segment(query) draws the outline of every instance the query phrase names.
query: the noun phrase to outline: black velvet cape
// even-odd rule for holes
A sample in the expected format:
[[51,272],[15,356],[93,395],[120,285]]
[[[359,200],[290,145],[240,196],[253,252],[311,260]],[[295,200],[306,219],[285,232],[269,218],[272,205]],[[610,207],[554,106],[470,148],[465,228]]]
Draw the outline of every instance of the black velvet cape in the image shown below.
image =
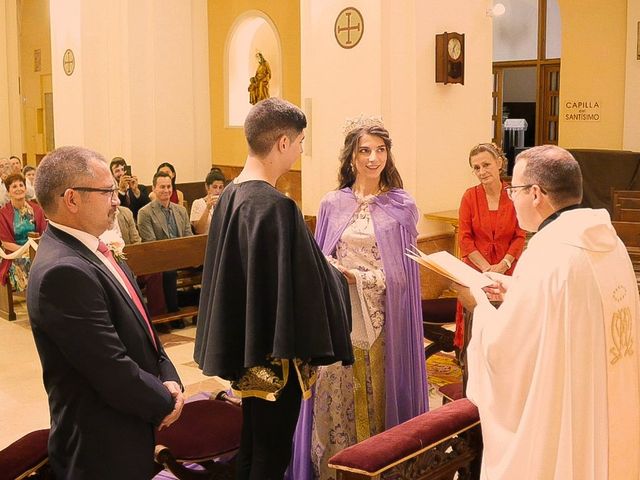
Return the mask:
[[263,181],[247,181],[228,185],[221,196],[212,217],[206,250],[196,335],[194,359],[206,375],[216,375],[234,382],[242,376],[246,368],[268,364],[267,358],[286,359],[298,358],[315,366],[342,361],[344,365],[354,363],[350,337],[351,317],[348,285],[342,274],[328,263],[315,241],[294,201]]

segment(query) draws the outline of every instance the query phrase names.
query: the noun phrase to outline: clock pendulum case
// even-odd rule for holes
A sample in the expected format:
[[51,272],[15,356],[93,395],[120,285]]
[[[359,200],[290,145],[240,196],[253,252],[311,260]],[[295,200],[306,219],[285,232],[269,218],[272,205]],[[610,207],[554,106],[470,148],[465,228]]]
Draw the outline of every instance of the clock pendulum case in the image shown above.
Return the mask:
[[436,34],[436,82],[445,84],[454,83],[464,84],[464,63],[465,55],[464,51],[465,47],[464,41],[466,35],[453,32],[446,32],[441,34]]

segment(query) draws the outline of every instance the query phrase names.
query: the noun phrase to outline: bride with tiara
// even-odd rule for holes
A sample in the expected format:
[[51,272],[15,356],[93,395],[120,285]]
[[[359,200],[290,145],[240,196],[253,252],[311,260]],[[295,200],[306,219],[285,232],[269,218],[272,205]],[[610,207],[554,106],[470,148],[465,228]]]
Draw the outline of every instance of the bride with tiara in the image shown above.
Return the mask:
[[332,264],[341,271],[349,283],[353,321],[351,338],[354,350],[355,364],[346,368],[338,364],[319,368],[313,397],[303,404],[295,436],[293,458],[288,477],[300,480],[334,478],[334,471],[328,467],[328,459],[340,450],[405,421],[428,410],[428,401],[424,354],[418,265],[404,255],[405,248],[416,243],[418,212],[414,201],[403,188],[403,183],[393,161],[390,136],[380,119],[360,117],[347,123],[344,143],[339,160],[339,188],[326,194],[321,203],[317,221],[316,240]]

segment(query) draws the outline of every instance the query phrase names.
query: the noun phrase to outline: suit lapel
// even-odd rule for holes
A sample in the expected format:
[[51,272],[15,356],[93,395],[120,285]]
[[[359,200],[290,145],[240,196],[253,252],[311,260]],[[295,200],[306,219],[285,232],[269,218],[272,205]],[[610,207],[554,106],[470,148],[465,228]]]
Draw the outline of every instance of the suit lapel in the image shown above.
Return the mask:
[[[142,327],[153,346],[153,340],[146,321],[138,309],[128,292],[114,276],[114,275],[104,263],[80,241],[74,237],[50,225],[45,234],[49,232],[53,235],[60,241],[68,246],[83,258],[101,271],[110,281],[133,312],[138,323]],[[137,286],[136,282],[127,271],[129,270],[127,265],[124,269],[120,263],[122,269],[138,295],[149,319],[150,316],[142,299],[143,298]]]
[[161,208],[160,203],[156,201],[152,211],[152,213],[155,217],[156,222],[160,225],[166,237],[166,238],[170,238],[167,221],[165,216]]

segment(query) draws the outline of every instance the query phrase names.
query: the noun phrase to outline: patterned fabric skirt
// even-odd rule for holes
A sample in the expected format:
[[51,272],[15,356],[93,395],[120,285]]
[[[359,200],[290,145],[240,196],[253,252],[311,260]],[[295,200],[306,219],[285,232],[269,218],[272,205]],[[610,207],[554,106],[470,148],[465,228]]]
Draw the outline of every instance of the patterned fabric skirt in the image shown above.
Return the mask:
[[314,478],[324,480],[335,480],[335,470],[328,468],[328,460],[335,454],[345,448],[361,441],[384,430],[385,405],[384,356],[384,335],[380,334],[369,351],[354,347],[355,362],[353,366],[346,367],[336,364],[319,368],[315,391],[311,445],[311,457],[314,469]]

